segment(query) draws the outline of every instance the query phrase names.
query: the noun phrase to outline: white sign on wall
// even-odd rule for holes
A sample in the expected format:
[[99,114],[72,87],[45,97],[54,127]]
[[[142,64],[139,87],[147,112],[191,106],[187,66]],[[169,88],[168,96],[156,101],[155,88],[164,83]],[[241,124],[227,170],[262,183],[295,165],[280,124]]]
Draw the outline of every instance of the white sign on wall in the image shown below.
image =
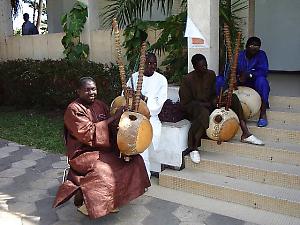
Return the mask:
[[185,38],[186,36],[188,39],[188,48],[207,48],[209,47],[204,36],[201,31],[200,31],[189,17],[187,19],[185,34]]

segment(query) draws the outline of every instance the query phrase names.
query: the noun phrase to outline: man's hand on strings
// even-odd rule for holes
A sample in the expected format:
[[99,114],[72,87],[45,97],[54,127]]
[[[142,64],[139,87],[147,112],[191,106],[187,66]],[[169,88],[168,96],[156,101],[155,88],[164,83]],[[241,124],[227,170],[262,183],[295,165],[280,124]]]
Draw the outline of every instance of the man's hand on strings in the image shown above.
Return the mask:
[[[135,92],[132,88],[127,87],[127,95],[129,98],[133,98],[136,94],[136,90]],[[148,97],[142,94],[141,94],[140,98],[144,101],[147,102],[148,98]]]
[[128,87],[127,86],[126,92],[127,90],[127,95],[129,98],[133,98],[133,97],[135,93],[133,89]]
[[227,94],[223,94],[221,98],[221,102],[220,100],[220,96],[217,96],[215,104],[218,108],[223,107],[227,106],[226,105],[227,99]]
[[116,111],[115,115],[114,116],[115,118],[114,119],[116,120],[120,118],[124,111],[126,111],[126,107],[124,106],[120,106]]
[[243,83],[246,82],[249,76],[247,73],[243,72],[244,73],[241,73],[238,77],[239,82]]

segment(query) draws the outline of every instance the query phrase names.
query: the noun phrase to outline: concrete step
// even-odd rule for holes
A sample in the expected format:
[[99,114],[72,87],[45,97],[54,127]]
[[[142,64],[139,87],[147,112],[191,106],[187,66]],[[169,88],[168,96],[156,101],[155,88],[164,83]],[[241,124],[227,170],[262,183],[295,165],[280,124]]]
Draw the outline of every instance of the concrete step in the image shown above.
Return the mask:
[[188,155],[185,158],[185,164],[186,168],[192,168],[197,169],[201,171],[224,175],[225,176],[240,179],[247,180],[279,186],[283,187],[290,188],[300,189],[300,171],[299,166],[273,162],[264,161],[255,159],[248,158],[221,153],[209,152],[201,151],[201,162],[198,164],[193,163]]
[[[280,110],[285,109],[292,112],[295,111],[296,111],[300,112],[300,97],[296,97],[280,96],[270,96],[269,99],[269,101],[271,109],[281,109],[278,111],[282,111]],[[179,86],[175,86],[169,85],[168,90],[168,98],[175,102],[179,100],[178,91],[179,93]]]
[[167,170],[160,172],[159,185],[166,187],[212,198],[237,203],[252,207],[275,212],[297,217],[300,217],[300,190],[286,188],[269,185],[246,180],[235,179],[217,174],[202,172],[196,169],[187,168],[181,171]]
[[[287,215],[264,210],[231,202],[224,201],[190,193],[178,190],[168,188],[158,185],[158,179],[153,177],[151,179],[151,186],[145,194],[146,195],[168,201],[173,202],[191,207],[218,214],[257,224],[262,225],[296,225],[300,224],[300,218],[295,217]],[[228,221],[222,221],[223,223],[220,222],[219,224],[226,225],[240,224],[249,225],[248,223],[228,223]]]
[[298,111],[299,113],[300,105],[300,97],[296,97],[278,96],[270,96],[269,98],[270,108],[272,109],[281,110],[279,109],[284,109],[288,110],[292,112],[294,111]]
[[268,111],[272,111],[285,112],[294,113],[298,113],[300,112],[300,108],[299,106],[291,107],[293,106],[288,106],[282,105],[284,106],[277,105],[279,106],[275,106],[269,107],[271,108],[266,110]]
[[[295,111],[296,111],[300,112],[300,97],[279,96],[278,96],[270,96],[269,98],[270,108],[273,109],[281,109],[278,111],[285,109],[292,112]],[[179,86],[173,86],[169,85],[168,90],[168,99],[170,99],[174,102],[178,101],[179,100],[179,96],[178,94],[179,90]]]
[[[272,126],[273,124],[286,125],[290,125],[299,124],[300,122],[300,112],[281,111],[276,111],[272,109],[272,110],[267,111],[267,115],[269,124]],[[257,114],[256,116],[255,116],[248,121],[250,121],[257,122],[259,117]]]
[[[249,121],[247,124],[250,131],[251,132],[255,135],[260,138],[264,141],[280,142],[287,143],[300,144],[300,128],[299,124],[287,125],[286,123],[285,125],[281,124],[271,124],[266,127],[260,128],[262,127],[257,127],[256,123],[254,122]],[[238,134],[237,132],[237,137],[241,137],[241,130],[239,130]]]
[[201,139],[201,150],[212,152],[227,153],[225,154],[235,155],[272,162],[287,163],[300,166],[300,145],[291,143],[274,142],[272,141],[264,140],[266,146],[259,146],[245,143],[241,143],[238,136],[236,136],[235,139],[231,140],[228,142],[223,142],[218,146],[217,142],[209,139]]

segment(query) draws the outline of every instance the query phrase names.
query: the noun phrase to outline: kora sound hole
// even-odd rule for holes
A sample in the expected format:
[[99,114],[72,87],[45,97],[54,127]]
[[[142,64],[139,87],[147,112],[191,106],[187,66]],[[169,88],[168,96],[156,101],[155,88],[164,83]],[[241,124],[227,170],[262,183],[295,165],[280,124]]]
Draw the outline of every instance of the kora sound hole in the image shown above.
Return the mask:
[[133,115],[129,115],[129,119],[132,121],[138,120],[137,119],[137,117]]
[[215,116],[214,120],[216,123],[220,123],[222,120],[223,119],[221,115],[216,115],[218,116]]

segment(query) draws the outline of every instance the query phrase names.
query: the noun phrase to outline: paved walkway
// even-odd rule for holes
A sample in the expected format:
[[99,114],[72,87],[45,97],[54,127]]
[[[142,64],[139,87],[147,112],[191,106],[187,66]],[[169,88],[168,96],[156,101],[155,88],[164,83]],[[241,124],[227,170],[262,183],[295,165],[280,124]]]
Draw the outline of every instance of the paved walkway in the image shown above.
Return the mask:
[[86,225],[90,224],[113,225],[214,225],[253,225],[252,223],[212,213],[159,199],[144,195],[133,201],[129,204],[121,208],[119,213],[111,214],[102,218],[92,220],[77,212],[71,201],[56,209],[51,208],[57,189],[62,179],[63,171],[66,167],[66,158],[60,155],[47,153],[43,151],[0,139],[0,224],[11,225],[31,225],[35,224],[46,225],[73,225],[82,224]]

